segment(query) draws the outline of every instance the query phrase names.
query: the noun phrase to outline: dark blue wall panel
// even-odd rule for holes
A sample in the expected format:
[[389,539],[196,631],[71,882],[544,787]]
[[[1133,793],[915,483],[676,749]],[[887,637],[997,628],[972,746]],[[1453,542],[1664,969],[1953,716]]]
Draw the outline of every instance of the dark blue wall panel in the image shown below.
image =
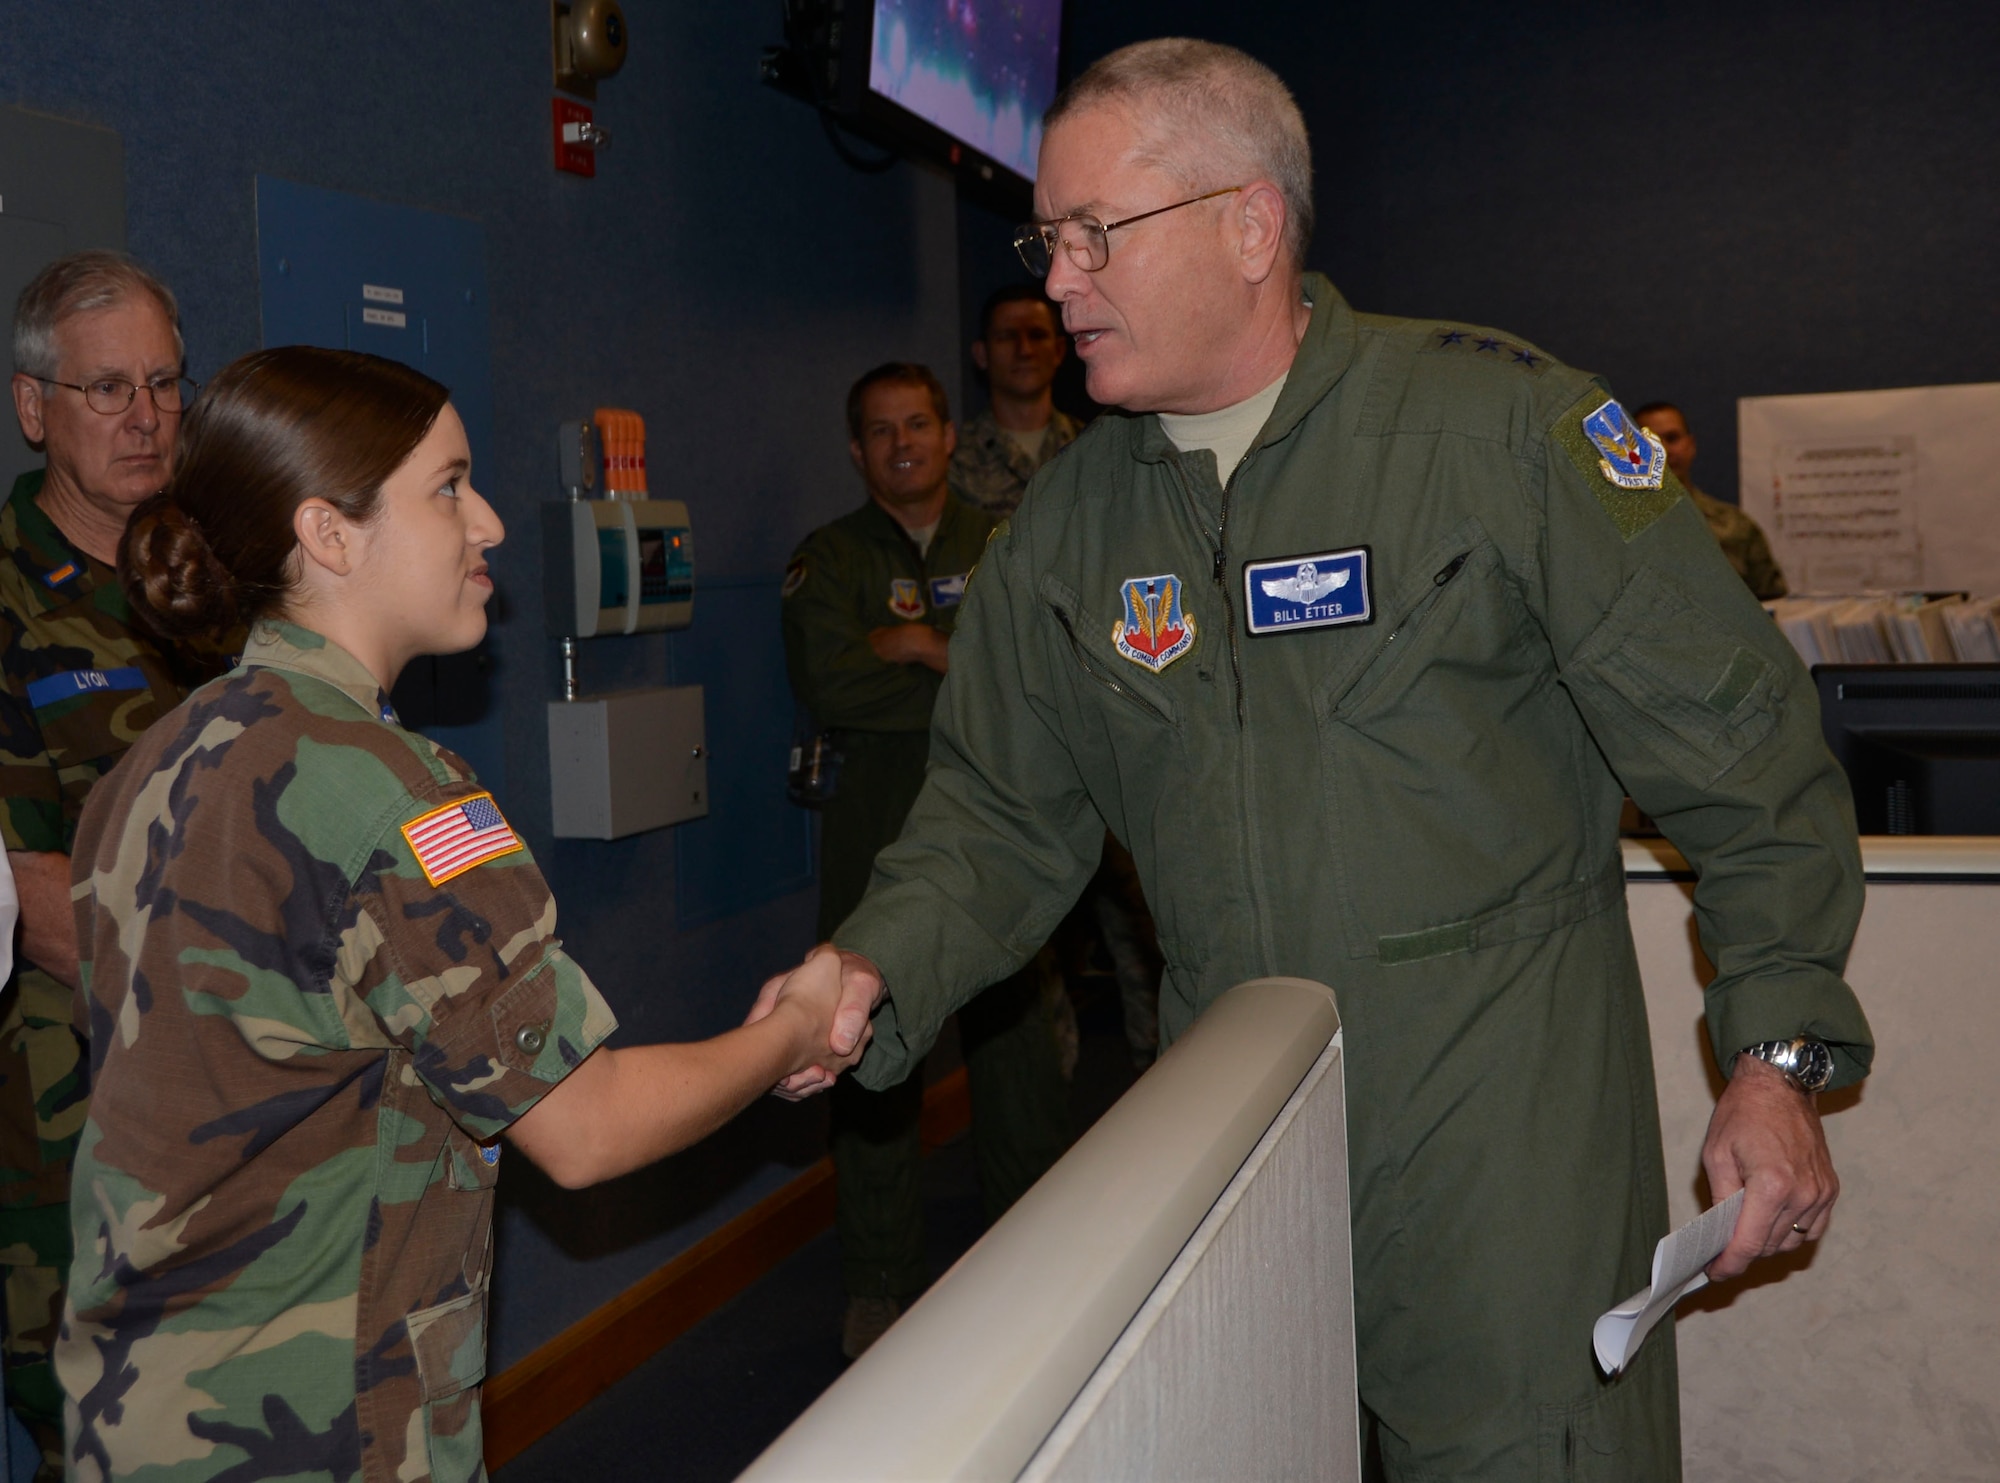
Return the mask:
[[[506,806],[555,884],[566,942],[607,992],[629,1042],[710,1034],[736,1022],[759,981],[809,945],[816,898],[793,849],[759,886],[707,904],[744,908],[682,929],[673,830],[603,844],[549,838],[545,710],[560,670],[542,626],[535,504],[556,495],[555,425],[599,404],[629,406],[648,418],[651,488],[689,503],[703,566],[696,632],[591,641],[581,663],[586,689],[669,681],[668,643],[689,644],[720,664],[709,741],[719,757],[751,756],[769,739],[760,716],[742,746],[731,733],[739,697],[783,694],[759,592],[729,582],[777,574],[802,533],[852,507],[857,495],[841,414],[847,385],[867,366],[895,357],[955,365],[958,324],[955,211],[949,183],[905,168],[861,177],[836,161],[809,109],[756,83],[760,47],[778,39],[777,3],[630,7],[630,62],[600,89],[596,116],[614,135],[594,181],[555,173],[550,160],[549,8],[545,0],[265,3],[228,0],[170,10],[89,1],[61,6],[8,5],[0,45],[0,100],[116,129],[126,141],[128,245],[176,288],[197,378],[261,344],[255,178],[259,175],[466,219],[484,232],[492,363],[492,451],[480,483],[511,530],[499,552],[491,682],[504,733]],[[821,1110],[770,1103],[708,1146],[605,1191],[562,1196],[517,1159],[507,1165],[494,1317],[494,1365],[502,1366],[613,1295],[817,1155]],[[726,639],[704,626],[727,617],[734,593],[745,623],[765,622],[738,675],[726,668]],[[719,795],[708,833],[728,837],[735,802]]]
[[1359,309],[1499,325],[1607,378],[1629,405],[1659,397],[1683,403],[1701,440],[1696,478],[1719,497],[1736,497],[1735,401],[1739,396],[2000,380],[2000,300],[1987,283],[2000,230],[2000,91],[1991,82],[2000,47],[2000,8],[1985,0],[1764,0],[1760,3],[1494,5],[1487,0],[1224,6],[1197,0],[1075,0],[1068,35],[1074,66],[1148,35],[1195,35],[1242,46],[1277,69],[1295,89],[1314,139],[1320,228],[1311,257]]

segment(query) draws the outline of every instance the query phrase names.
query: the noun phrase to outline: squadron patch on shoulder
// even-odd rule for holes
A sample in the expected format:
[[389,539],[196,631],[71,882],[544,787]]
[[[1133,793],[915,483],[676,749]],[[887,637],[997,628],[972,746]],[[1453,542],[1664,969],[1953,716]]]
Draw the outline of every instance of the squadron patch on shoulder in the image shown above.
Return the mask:
[[1585,434],[1601,455],[1600,469],[1604,477],[1619,488],[1631,490],[1658,490],[1664,482],[1666,459],[1664,446],[1656,435],[1634,423],[1622,405],[1614,399],[1607,400],[1585,416],[1581,425]]
[[[1667,513],[1680,498],[1680,485],[1666,476],[1664,450],[1651,434],[1637,428],[1616,400],[1604,400],[1601,387],[1586,394],[1556,419],[1550,435],[1586,482],[1586,486],[1627,542],[1633,539]],[[1617,414],[1617,426],[1609,420],[1612,413]]]
[[503,817],[489,792],[482,792],[432,810],[401,826],[401,830],[429,884],[435,888],[491,859],[526,848]]
[[781,598],[788,598],[795,594],[805,583],[807,575],[807,565],[804,557],[795,557],[787,566],[781,588]]
[[929,578],[928,585],[932,609],[941,610],[956,606],[962,601],[970,572]]
[[1367,546],[1245,563],[1243,574],[1247,631],[1257,635],[1372,622],[1373,617]]
[[892,578],[888,605],[893,614],[902,619],[911,620],[920,618],[924,615],[925,609],[918,582],[914,579]]
[[1125,580],[1121,586],[1121,606],[1124,616],[1114,624],[1111,638],[1120,656],[1157,674],[1192,649],[1197,635],[1194,617],[1183,610],[1183,581],[1173,573]]

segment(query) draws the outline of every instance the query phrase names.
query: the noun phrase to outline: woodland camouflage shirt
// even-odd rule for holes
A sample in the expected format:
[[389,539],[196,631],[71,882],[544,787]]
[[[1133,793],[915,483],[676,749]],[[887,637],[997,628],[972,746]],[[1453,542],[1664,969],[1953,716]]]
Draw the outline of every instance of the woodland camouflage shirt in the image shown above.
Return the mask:
[[[76,840],[79,930],[96,1082],[70,1206],[77,1253],[59,1355],[74,1476],[184,1482],[223,1478],[415,1480],[483,1478],[479,1404],[498,1136],[614,1030],[612,1013],[554,936],[555,908],[544,878],[461,760],[398,726],[372,676],[348,653],[302,628],[267,624],[254,631],[242,668],[203,688],[141,739],[91,799]],[[480,832],[497,850],[477,865],[440,855],[426,831],[441,824]]]

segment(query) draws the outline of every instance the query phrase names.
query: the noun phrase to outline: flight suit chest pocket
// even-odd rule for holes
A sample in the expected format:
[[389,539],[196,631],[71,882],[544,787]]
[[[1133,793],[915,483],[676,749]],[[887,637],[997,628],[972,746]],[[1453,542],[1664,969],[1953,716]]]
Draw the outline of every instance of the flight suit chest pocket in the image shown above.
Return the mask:
[[1059,650],[1066,654],[1075,671],[1087,684],[1082,693],[1097,696],[1112,720],[1141,718],[1157,726],[1179,728],[1178,708],[1157,674],[1149,674],[1142,665],[1119,657],[1112,638],[1119,625],[1093,612],[1072,589],[1052,575],[1045,575],[1039,585],[1043,604],[1057,630]]
[[1578,894],[1588,871],[1578,842],[1591,837],[1574,710],[1555,682],[1554,657],[1495,545],[1477,520],[1467,519],[1385,575],[1380,639],[1347,670],[1331,676],[1318,706],[1328,856],[1335,874],[1350,953],[1391,963],[1474,950],[1485,942],[1547,929],[1589,907]]

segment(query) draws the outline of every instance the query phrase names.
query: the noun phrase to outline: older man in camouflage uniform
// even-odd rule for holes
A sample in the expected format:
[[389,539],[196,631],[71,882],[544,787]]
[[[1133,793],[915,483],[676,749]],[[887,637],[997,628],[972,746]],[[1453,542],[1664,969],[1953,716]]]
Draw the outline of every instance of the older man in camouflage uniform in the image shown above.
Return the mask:
[[21,475],[0,515],[0,825],[21,897],[22,951],[0,1001],[0,1261],[6,1265],[7,1398],[43,1447],[46,1475],[59,1476],[61,1402],[49,1364],[69,1256],[67,1201],[72,1153],[86,1112],[87,1075],[71,1016],[77,954],[70,895],[69,851],[86,794],[143,731],[221,665],[135,631],[113,567],[129,510],[166,482],[183,404],[182,346],[175,303],[166,287],[120,254],[89,251],[51,263],[23,292],[15,315],[12,395],[22,432],[46,454],[46,469]]
[[1710,496],[1692,483],[1690,471],[1697,444],[1680,407],[1665,401],[1643,404],[1633,415],[1638,424],[1658,437],[1666,452],[1668,466],[1703,517],[1728,561],[1756,597],[1767,600],[1788,596],[1789,586],[1762,530],[1741,508]]

